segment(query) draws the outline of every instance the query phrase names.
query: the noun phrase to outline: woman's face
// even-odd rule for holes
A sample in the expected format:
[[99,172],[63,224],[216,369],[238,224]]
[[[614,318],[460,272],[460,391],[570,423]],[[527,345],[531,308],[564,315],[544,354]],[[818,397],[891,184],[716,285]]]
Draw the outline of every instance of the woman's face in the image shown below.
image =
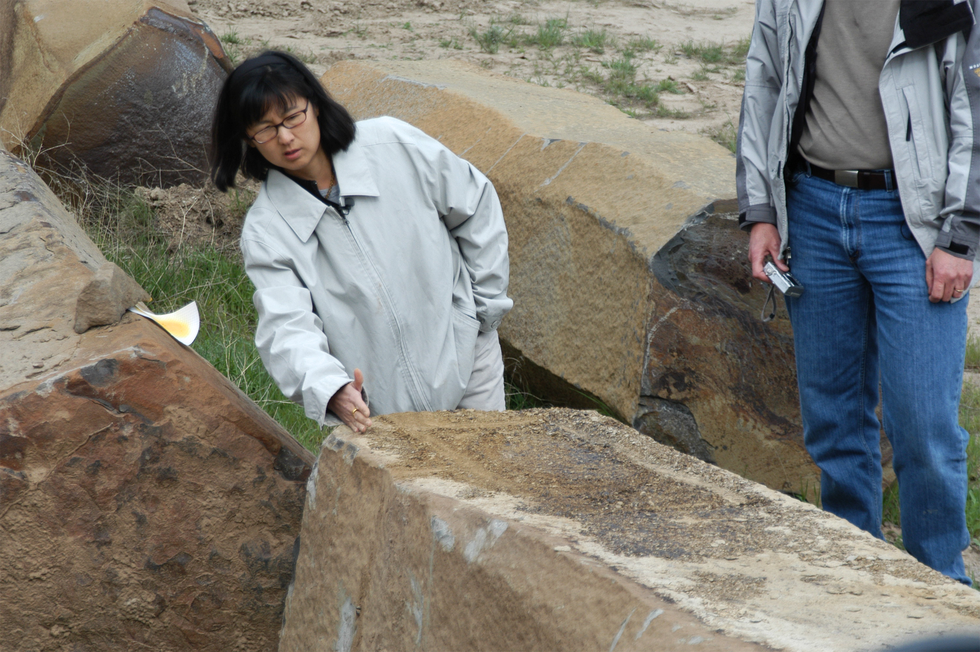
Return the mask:
[[[317,119],[316,107],[305,98],[293,96],[283,112],[275,105],[267,111],[263,118],[246,130],[250,145],[256,148],[270,164],[293,173],[303,178],[315,179],[314,170],[325,156],[321,149],[319,125]],[[277,133],[264,143],[258,143],[253,139],[262,129],[271,128]],[[282,124],[293,124],[303,116],[305,109],[305,118],[302,123],[290,129]],[[259,136],[259,140],[264,140],[269,136],[264,133]]]

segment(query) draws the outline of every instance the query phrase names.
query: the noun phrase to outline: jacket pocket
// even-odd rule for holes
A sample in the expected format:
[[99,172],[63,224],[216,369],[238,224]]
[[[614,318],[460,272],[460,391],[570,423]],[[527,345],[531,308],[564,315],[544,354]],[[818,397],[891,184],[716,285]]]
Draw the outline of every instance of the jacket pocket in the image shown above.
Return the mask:
[[918,179],[929,180],[936,178],[934,167],[937,159],[930,145],[932,140],[928,137],[923,113],[913,86],[906,86],[902,88],[908,110],[908,125],[906,135],[910,156],[915,162],[914,168],[917,172]]
[[468,313],[454,303],[452,307],[454,339],[459,379],[464,389],[468,384],[473,369],[475,354],[476,343],[479,332],[480,323],[475,316]]

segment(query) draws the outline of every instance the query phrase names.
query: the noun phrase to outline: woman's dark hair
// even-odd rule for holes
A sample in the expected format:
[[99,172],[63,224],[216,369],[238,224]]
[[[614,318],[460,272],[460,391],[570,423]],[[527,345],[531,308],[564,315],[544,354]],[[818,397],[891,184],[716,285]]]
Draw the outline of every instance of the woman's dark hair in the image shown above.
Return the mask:
[[307,98],[315,108],[321,136],[321,146],[329,157],[347,148],[355,136],[355,122],[344,107],[332,99],[310,70],[296,58],[286,53],[275,51],[267,51],[258,56],[247,60],[237,67],[226,79],[219,95],[213,116],[210,152],[211,178],[217,188],[223,192],[234,186],[237,172],[241,170],[246,177],[261,180],[265,179],[271,166],[256,148],[247,146],[246,129],[261,120],[271,108],[276,107],[281,111],[288,110],[291,100],[298,97]]

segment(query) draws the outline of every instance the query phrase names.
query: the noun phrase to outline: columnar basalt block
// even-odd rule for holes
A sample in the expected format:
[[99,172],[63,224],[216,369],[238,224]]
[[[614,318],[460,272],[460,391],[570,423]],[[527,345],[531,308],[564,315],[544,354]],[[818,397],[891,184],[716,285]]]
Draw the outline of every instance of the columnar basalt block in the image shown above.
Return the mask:
[[307,477],[314,458],[212,366],[153,323],[130,314],[115,325],[74,332],[78,296],[104,267],[106,261],[39,179],[20,161],[0,150],[0,378],[0,595],[0,648],[14,650],[107,650],[276,649],[287,587],[292,578]]
[[81,165],[103,177],[156,185],[207,180],[207,147],[215,97],[231,65],[211,29],[193,17],[184,0],[153,2],[146,0],[29,0],[0,6],[3,27],[0,42],[0,142],[14,153],[39,152],[46,165],[63,172]]
[[937,633],[980,632],[980,594],[919,564],[911,556],[821,510],[659,444],[624,425],[594,412],[554,409],[499,413],[466,411],[385,415],[360,437],[341,427],[325,442],[309,482],[295,577],[286,608],[280,652],[430,649],[479,651],[712,650],[731,652],[770,649],[792,652],[863,652]]

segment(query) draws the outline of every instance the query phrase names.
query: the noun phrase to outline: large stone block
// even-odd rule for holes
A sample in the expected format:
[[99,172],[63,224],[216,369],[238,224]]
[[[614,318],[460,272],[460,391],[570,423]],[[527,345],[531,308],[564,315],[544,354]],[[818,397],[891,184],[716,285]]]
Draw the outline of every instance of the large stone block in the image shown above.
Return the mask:
[[77,334],[74,329],[78,296],[106,261],[32,171],[7,153],[0,151],[0,496],[0,648],[7,650],[267,650],[276,648],[287,586],[291,579],[308,474],[314,458],[216,370],[153,323],[130,314],[117,324]]
[[481,169],[494,182],[503,205],[510,236],[512,310],[500,330],[511,371],[532,381],[536,392],[569,405],[584,406],[583,392],[598,398],[623,419],[664,442],[780,490],[815,491],[820,475],[803,448],[791,332],[784,310],[773,323],[760,322],[764,290],[751,280],[744,235],[739,233],[733,211],[735,160],[728,151],[706,138],[679,132],[658,132],[598,100],[572,91],[540,87],[446,60],[419,62],[344,62],[331,67],[322,79],[329,90],[360,119],[387,113],[415,124]]
[[980,594],[937,573],[892,546],[821,510],[661,445],[618,422],[591,412],[558,409],[500,413],[466,411],[386,415],[360,437],[341,427],[324,444],[309,482],[295,577],[286,608],[280,652],[387,650],[584,650],[784,650],[788,652],[863,652],[932,634],[968,632],[980,635]]
[[80,162],[100,176],[159,185],[203,181],[208,177],[206,152],[215,97],[231,66],[210,28],[192,17],[185,0],[28,0],[16,3],[4,0],[0,5],[0,138],[8,150],[41,152],[49,166],[70,169]]

